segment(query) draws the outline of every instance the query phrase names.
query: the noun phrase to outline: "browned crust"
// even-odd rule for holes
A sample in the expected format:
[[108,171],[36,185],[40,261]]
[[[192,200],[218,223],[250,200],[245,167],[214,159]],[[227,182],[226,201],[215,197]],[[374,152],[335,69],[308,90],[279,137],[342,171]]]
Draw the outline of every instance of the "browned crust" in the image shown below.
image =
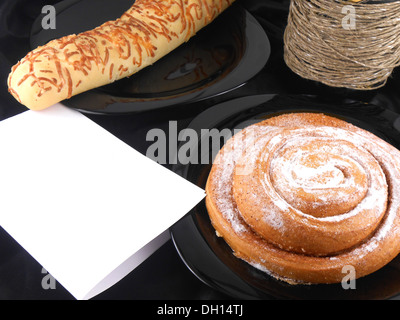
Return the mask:
[[39,110],[77,94],[131,75],[152,64],[192,37],[202,28],[212,21],[235,0],[137,0],[134,5],[117,20],[107,22],[97,28],[75,35],[70,35],[53,41],[30,52],[12,68],[8,81],[9,92],[21,103],[32,109]]
[[[273,118],[255,125],[259,127],[275,126],[285,129],[289,128],[316,127],[327,126],[347,130],[369,142],[365,144],[365,148],[377,159],[384,173],[388,188],[387,203],[383,216],[378,217],[372,231],[368,230],[363,239],[358,239],[354,245],[339,252],[321,254],[303,253],[283,247],[281,239],[274,243],[272,235],[268,239],[268,234],[262,234],[258,232],[265,224],[265,213],[258,212],[258,216],[253,216],[253,220],[244,214],[238,211],[237,218],[241,225],[241,230],[234,226],[220,205],[221,195],[222,168],[232,164],[227,160],[233,151],[234,139],[243,139],[243,135],[247,134],[249,128],[236,135],[226,144],[217,157],[209,176],[206,187],[206,205],[211,221],[219,236],[223,237],[232,249],[236,256],[280,279],[293,283],[340,283],[345,275],[342,271],[345,266],[354,266],[358,278],[373,273],[384,266],[397,256],[400,250],[400,201],[397,195],[400,191],[399,183],[400,179],[400,152],[390,145],[374,135],[341,120],[321,114],[288,114]],[[290,239],[289,243],[294,243],[298,240],[299,248],[308,235],[316,242],[314,250],[318,250],[319,244],[311,235],[316,231],[304,225],[302,229],[296,228],[300,216],[296,215],[289,216],[287,212],[280,212],[281,217],[285,218],[286,229],[285,236]],[[332,223],[327,227],[326,223],[316,217],[316,225],[321,224],[321,230],[336,231],[340,234],[344,231],[343,238],[336,241],[344,241],[353,235],[352,230],[346,230],[346,223]],[[231,185],[227,196],[236,211],[238,207],[233,190],[236,186]],[[248,194],[243,196],[241,209],[247,211],[245,198],[251,199],[250,193],[254,192],[248,184],[241,192],[245,192],[247,187]],[[356,218],[359,224],[363,224],[364,215],[360,214]],[[247,222],[259,221],[260,225],[249,225]],[[232,183],[234,172],[228,180]],[[257,214],[257,210],[253,211],[249,211]]]

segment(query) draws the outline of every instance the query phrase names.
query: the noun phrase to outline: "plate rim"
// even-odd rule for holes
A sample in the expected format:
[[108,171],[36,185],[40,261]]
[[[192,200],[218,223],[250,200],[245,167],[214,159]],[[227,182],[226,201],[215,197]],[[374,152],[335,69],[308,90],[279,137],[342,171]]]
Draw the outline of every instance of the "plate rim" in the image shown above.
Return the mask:
[[[234,298],[242,298],[248,296],[252,299],[292,299],[295,297],[282,296],[256,288],[249,283],[244,279],[240,279],[239,285],[245,284],[251,286],[253,293],[246,292],[246,293],[241,292],[232,294],[233,290],[228,290],[203,275],[204,272],[198,269],[196,265],[186,257],[179,242],[179,230],[180,224],[184,224],[191,223],[196,224],[195,211],[204,201],[197,205],[186,215],[179,221],[170,228],[170,233],[174,246],[183,262],[188,268],[198,279],[212,288],[217,290]],[[250,105],[245,103],[239,103],[239,107],[234,109],[230,108],[228,114],[234,116],[240,112],[251,108],[258,105],[260,102],[265,103],[280,95],[276,94],[257,94],[244,97],[234,98],[211,107],[201,113],[195,118],[191,122],[187,127],[198,131],[202,129],[200,125],[206,119],[211,119],[212,121],[210,126],[207,125],[207,128],[211,128],[213,124],[220,124],[222,119],[215,117],[208,117],[215,112],[214,108],[224,110],[226,106],[234,101],[240,101],[244,102],[250,98]],[[202,233],[196,225],[195,230],[199,233],[208,247],[208,254],[218,259],[220,263],[230,270],[231,273],[240,278],[241,277],[228,267],[224,263],[212,249],[205,238]],[[186,175],[190,165],[183,165],[177,164],[172,167],[172,171],[180,175],[184,178],[190,180]],[[400,122],[400,114],[394,111],[382,108],[383,112],[388,112],[392,115],[397,117]],[[400,297],[400,286],[399,291],[384,299],[395,299]],[[308,95],[299,94],[294,96],[307,97]],[[400,125],[399,128],[395,128],[398,133],[400,139]],[[343,115],[347,113],[343,108]],[[238,262],[242,263],[240,259],[236,258]],[[285,112],[291,112],[288,108]],[[394,125],[396,119],[392,119]],[[324,112],[321,108],[320,113]],[[276,113],[275,110],[270,113]],[[341,115],[338,111],[337,115]],[[302,299],[300,297],[295,298]]]
[[[92,110],[73,105],[66,100],[59,102],[67,107],[83,113],[99,115],[117,115],[132,114],[150,111],[161,110],[186,104],[191,104],[220,96],[236,90],[243,86],[249,81],[262,71],[269,60],[271,55],[271,44],[268,35],[258,20],[245,8],[240,3],[236,2],[221,14],[229,14],[229,10],[241,10],[244,14],[245,27],[244,32],[244,37],[246,44],[243,56],[235,67],[223,78],[204,88],[199,88],[198,90],[185,92],[178,96],[164,97],[159,97],[153,100],[149,99],[141,99],[139,96],[136,101],[128,102],[114,102],[108,105],[103,109],[96,109]],[[99,88],[94,88],[81,94],[94,94],[88,99],[97,99],[118,97],[99,90]],[[72,1],[69,7],[73,7],[78,1]],[[125,109],[125,105],[134,105]],[[62,4],[63,2],[58,3],[58,5]],[[37,20],[41,18],[40,15]]]

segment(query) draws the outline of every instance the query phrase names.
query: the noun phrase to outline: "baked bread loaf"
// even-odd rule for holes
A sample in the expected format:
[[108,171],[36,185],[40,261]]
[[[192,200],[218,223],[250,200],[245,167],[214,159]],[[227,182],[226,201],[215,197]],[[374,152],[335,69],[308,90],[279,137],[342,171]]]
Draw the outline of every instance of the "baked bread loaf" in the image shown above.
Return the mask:
[[206,205],[211,221],[219,236],[223,237],[237,257],[279,279],[292,283],[340,283],[346,274],[344,267],[353,266],[358,278],[373,273],[391,261],[400,251],[400,151],[373,134],[339,119],[322,114],[312,113],[293,113],[277,116],[248,127],[231,138],[220,151],[215,160],[206,185]]
[[53,41],[32,51],[13,67],[8,79],[9,92],[21,103],[32,110],[41,110],[79,93],[114,82],[114,81],[131,75],[152,64],[191,38],[202,28],[212,21],[235,0],[137,0],[130,9],[123,14],[118,20],[107,22],[93,30],[87,31],[77,35],[70,35]]

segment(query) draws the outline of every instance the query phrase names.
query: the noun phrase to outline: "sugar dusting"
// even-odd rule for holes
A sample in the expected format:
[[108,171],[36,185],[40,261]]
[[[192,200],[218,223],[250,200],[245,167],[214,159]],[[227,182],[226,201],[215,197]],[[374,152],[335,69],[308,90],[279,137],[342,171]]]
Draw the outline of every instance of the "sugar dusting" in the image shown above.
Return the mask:
[[[378,247],[380,242],[392,232],[400,232],[392,228],[394,221],[398,219],[400,204],[400,187],[396,181],[400,181],[400,174],[395,168],[400,168],[400,160],[390,153],[393,147],[382,141],[371,140],[372,134],[359,130],[353,131],[332,127],[320,127],[308,126],[300,128],[294,128],[288,138],[287,131],[282,128],[255,125],[247,128],[234,136],[227,144],[217,159],[216,168],[216,184],[215,197],[217,207],[238,235],[249,229],[236,205],[233,195],[233,176],[238,163],[243,166],[242,170],[251,172],[258,158],[266,161],[279,146],[292,147],[304,139],[323,138],[328,142],[341,140],[349,142],[359,149],[369,154],[380,165],[374,169],[347,146],[342,146],[342,150],[333,148],[337,152],[341,151],[343,159],[325,163],[317,168],[311,168],[304,166],[298,166],[299,160],[305,156],[300,148],[293,159],[275,158],[271,163],[272,168],[277,168],[290,186],[296,188],[301,187],[308,190],[332,190],[336,197],[344,197],[346,193],[341,194],[339,189],[351,186],[356,190],[357,186],[353,177],[346,176],[340,168],[346,167],[350,161],[361,172],[367,176],[369,182],[367,192],[365,196],[354,209],[346,213],[322,218],[315,217],[304,213],[296,209],[276,192],[271,195],[275,206],[280,210],[270,211],[265,215],[266,223],[277,229],[285,228],[281,214],[290,209],[294,211],[297,215],[322,222],[339,222],[359,214],[367,209],[376,208],[378,212],[387,206],[387,211],[381,224],[373,236],[360,246],[352,250],[352,254],[362,257],[373,251]],[[265,173],[261,182],[266,193],[270,189],[265,186],[270,179],[271,169]],[[254,267],[269,273],[262,264],[249,261]],[[387,183],[390,187],[389,202],[385,189],[381,187]],[[332,148],[327,147],[320,152],[332,152]],[[257,195],[250,193],[249,197],[255,200]],[[324,178],[325,183],[321,184],[320,176]],[[334,256],[329,259],[336,260],[338,256]],[[329,197],[325,201],[333,201]],[[269,143],[266,148],[264,143]],[[272,139],[271,133],[275,135]]]
[[[239,211],[234,201],[232,187],[233,189],[233,176],[237,161],[241,159],[243,153],[247,152],[246,146],[254,145],[254,142],[257,137],[261,136],[263,132],[268,131],[275,128],[267,127],[252,127],[253,130],[244,130],[236,134],[233,139],[229,140],[223,150],[218,156],[214,164],[217,171],[216,175],[218,176],[216,192],[216,203],[220,211],[223,215],[225,219],[229,221],[233,229],[237,234],[249,229],[243,222]],[[260,152],[262,144],[257,144]],[[252,157],[253,163],[257,157]]]

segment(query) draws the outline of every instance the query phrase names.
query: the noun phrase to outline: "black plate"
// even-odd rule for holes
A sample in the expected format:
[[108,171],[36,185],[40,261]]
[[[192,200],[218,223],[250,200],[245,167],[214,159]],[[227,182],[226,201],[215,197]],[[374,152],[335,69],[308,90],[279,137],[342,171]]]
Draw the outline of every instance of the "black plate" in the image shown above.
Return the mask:
[[[152,110],[184,103],[191,103],[219,95],[230,91],[243,85],[263,68],[268,60],[270,53],[270,45],[266,34],[255,18],[239,5],[234,4],[212,23],[201,31],[189,41],[151,66],[130,77],[117,81],[112,84],[91,90],[63,101],[66,106],[74,108],[84,112],[111,114],[129,113]],[[95,27],[106,21],[116,19],[132,5],[132,0],[66,0],[57,5],[57,28],[45,30],[41,27],[42,17],[37,19],[32,30],[31,39],[32,48],[42,45],[53,39],[72,33],[78,33]],[[96,15],[87,15],[93,8],[96,8]]]
[[[385,267],[371,275],[357,280],[355,289],[344,290],[341,284],[323,285],[292,286],[280,281],[276,280],[235,257],[225,241],[217,237],[211,224],[203,201],[186,216],[171,228],[172,238],[178,252],[189,269],[201,280],[210,286],[235,298],[244,299],[387,299],[396,297],[400,292],[400,256],[395,259]],[[201,129],[240,129],[269,117],[282,113],[303,111],[316,112],[323,112],[340,118],[372,132],[400,149],[400,115],[392,111],[370,104],[353,102],[349,103],[330,103],[313,96],[298,96],[256,95],[237,99],[220,104],[205,111],[192,121],[189,127],[197,132],[200,138]],[[204,189],[211,166],[212,160],[194,158],[189,165],[176,165],[172,170]],[[195,144],[200,149],[207,134]],[[209,153],[218,151],[222,144]]]

